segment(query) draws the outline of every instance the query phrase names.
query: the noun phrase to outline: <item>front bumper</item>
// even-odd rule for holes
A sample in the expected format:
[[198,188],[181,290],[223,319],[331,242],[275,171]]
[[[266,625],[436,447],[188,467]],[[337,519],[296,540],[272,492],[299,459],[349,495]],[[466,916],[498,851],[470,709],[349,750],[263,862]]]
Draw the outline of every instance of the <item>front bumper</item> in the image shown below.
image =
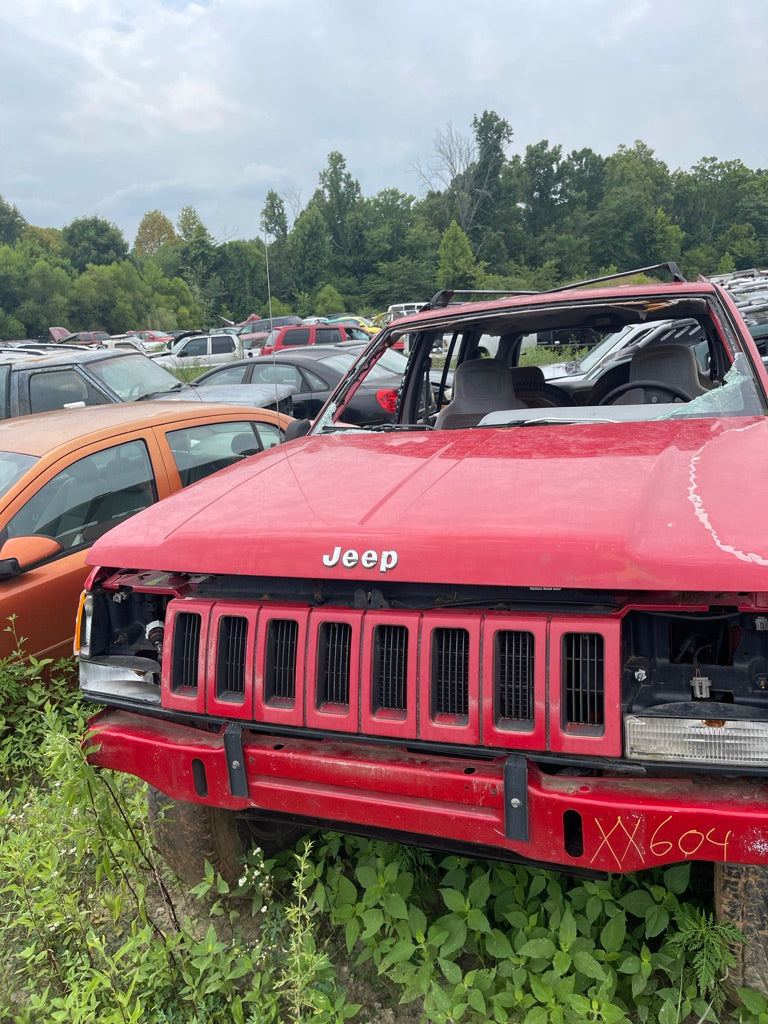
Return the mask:
[[678,778],[551,776],[519,754],[476,760],[412,752],[400,747],[334,740],[270,737],[232,726],[214,732],[109,708],[92,717],[86,747],[91,764],[135,774],[173,799],[238,810],[252,809],[332,824],[340,830],[357,827],[385,831],[408,843],[410,836],[427,836],[453,844],[479,848],[577,871],[626,872],[688,860],[768,864],[768,783],[748,779],[686,775]]

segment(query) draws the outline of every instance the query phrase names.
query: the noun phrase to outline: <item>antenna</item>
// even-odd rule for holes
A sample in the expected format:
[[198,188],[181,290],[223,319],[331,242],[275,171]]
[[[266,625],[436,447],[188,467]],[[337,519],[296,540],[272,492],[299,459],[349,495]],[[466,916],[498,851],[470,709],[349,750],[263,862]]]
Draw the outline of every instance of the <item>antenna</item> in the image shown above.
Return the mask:
[[267,233],[265,229],[264,236],[266,267],[266,274],[268,297],[268,305],[270,324],[272,326],[271,322],[272,318],[271,288],[270,283],[269,260],[267,237]]
[[[270,328],[270,336],[274,328],[272,313],[271,292],[269,265],[269,249],[267,239],[267,232],[265,227],[264,232],[264,237],[266,268],[266,274],[268,298],[268,308]],[[275,398],[275,410],[279,412],[280,407],[279,405],[277,375],[276,364],[274,357],[274,348],[272,355],[273,379]]]

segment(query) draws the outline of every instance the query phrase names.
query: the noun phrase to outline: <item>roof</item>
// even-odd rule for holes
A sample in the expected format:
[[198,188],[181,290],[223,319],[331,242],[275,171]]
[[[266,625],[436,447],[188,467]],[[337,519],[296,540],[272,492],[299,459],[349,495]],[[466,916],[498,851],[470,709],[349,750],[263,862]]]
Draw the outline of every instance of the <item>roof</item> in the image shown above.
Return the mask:
[[714,285],[708,281],[700,280],[695,282],[615,284],[572,286],[538,292],[510,293],[491,298],[484,296],[478,301],[466,300],[452,301],[445,305],[423,310],[394,320],[386,330],[388,336],[399,336],[421,327],[430,328],[475,316],[486,319],[496,313],[536,310],[546,307],[572,308],[585,304],[593,305],[665,298],[675,302],[682,296],[705,299],[715,293]]
[[748,324],[764,322],[768,316],[768,270],[754,268],[747,270],[738,271],[728,274],[710,276],[711,281],[722,286],[729,293],[740,312]]
[[290,420],[270,411],[242,406],[208,403],[193,404],[153,400],[139,403],[119,403],[39,413],[3,421],[1,449],[37,456],[41,456],[60,445],[69,446],[78,439],[96,438],[106,434],[176,423],[182,425],[219,419],[228,420],[234,417],[288,424]]
[[0,361],[5,362],[32,364],[43,366],[82,363],[132,357],[144,354],[140,350],[128,349],[84,348],[77,346],[58,346],[54,353],[43,349],[39,353],[28,350],[3,350],[0,354]]

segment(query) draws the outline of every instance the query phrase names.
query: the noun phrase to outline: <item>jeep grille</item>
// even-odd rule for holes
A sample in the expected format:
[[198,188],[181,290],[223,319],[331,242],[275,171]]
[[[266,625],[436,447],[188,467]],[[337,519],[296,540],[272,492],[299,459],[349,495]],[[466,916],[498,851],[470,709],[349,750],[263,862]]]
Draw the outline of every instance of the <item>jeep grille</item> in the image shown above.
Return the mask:
[[272,619],[269,624],[264,669],[264,680],[265,700],[294,700],[296,691],[296,667],[298,626],[295,621],[287,619]]
[[495,638],[494,680],[495,686],[495,706],[497,720],[507,720],[523,722],[531,721],[533,717],[533,687],[534,679],[533,668],[534,637],[530,632],[497,631]]
[[347,706],[349,702],[351,628],[348,623],[327,622],[321,624],[319,632],[316,697],[318,707],[327,703]]
[[392,710],[403,711],[407,710],[406,674],[408,650],[408,631],[405,627],[381,625],[374,629],[372,676],[372,710]]
[[479,611],[312,608],[288,603],[227,602],[205,599],[170,601],[168,608],[160,696],[164,709],[276,725],[431,742],[601,753],[621,754],[620,717],[606,721],[606,672],[610,664],[612,685],[620,686],[620,622],[615,619]]
[[171,684],[171,689],[176,693],[197,689],[198,683],[199,648],[201,631],[201,615],[193,613],[181,613],[176,617],[173,635],[173,650]]
[[568,633],[563,636],[563,686],[566,698],[566,720],[568,724],[583,725],[602,725],[604,720],[604,663],[603,640],[601,635],[586,633],[581,634]]
[[246,648],[248,628],[247,619],[242,617],[224,616],[220,620],[216,664],[217,668],[215,681],[217,697],[223,700],[239,699],[244,693],[245,687]]
[[432,705],[434,714],[459,715],[466,716],[468,709],[469,674],[469,636],[465,629],[440,629],[432,631]]

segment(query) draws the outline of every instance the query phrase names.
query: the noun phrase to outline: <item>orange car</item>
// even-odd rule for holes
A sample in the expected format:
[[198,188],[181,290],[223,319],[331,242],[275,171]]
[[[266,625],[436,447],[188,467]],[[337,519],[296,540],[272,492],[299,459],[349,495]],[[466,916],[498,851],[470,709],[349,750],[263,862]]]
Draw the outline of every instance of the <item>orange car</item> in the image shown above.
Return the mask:
[[24,651],[39,658],[65,656],[71,653],[78,599],[88,572],[84,562],[91,544],[115,524],[164,497],[244,457],[279,444],[290,418],[268,410],[215,404],[190,406],[186,403],[153,401],[61,410],[17,418],[3,423],[0,461],[0,658],[15,650],[15,637],[25,638]]

